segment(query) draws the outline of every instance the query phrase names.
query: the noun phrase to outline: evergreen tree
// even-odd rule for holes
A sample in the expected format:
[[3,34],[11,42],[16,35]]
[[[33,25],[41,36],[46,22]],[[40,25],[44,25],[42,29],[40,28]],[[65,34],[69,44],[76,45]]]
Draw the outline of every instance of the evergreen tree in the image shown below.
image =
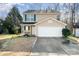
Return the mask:
[[20,23],[22,20],[22,18],[17,7],[15,5],[10,11],[8,14],[8,16],[7,16],[5,21],[4,24],[6,28],[7,28],[9,33],[13,34],[14,33],[18,33],[20,28]]

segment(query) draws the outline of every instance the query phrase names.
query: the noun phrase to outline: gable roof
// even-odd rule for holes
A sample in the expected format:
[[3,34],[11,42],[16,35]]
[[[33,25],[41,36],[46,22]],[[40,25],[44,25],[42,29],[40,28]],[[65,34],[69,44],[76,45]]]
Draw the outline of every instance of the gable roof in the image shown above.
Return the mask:
[[50,20],[55,21],[65,26],[67,25],[67,24],[54,18],[53,17],[50,17],[46,19],[45,17],[46,20],[42,20],[36,23],[36,25],[40,24],[46,21],[52,19]]

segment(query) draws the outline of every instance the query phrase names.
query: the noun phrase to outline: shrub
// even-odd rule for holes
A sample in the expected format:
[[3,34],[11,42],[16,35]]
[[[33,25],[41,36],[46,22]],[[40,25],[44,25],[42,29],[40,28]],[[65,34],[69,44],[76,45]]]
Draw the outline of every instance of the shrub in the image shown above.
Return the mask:
[[62,34],[66,39],[70,34],[71,36],[71,33],[69,29],[68,28],[64,28],[63,30],[62,28]]

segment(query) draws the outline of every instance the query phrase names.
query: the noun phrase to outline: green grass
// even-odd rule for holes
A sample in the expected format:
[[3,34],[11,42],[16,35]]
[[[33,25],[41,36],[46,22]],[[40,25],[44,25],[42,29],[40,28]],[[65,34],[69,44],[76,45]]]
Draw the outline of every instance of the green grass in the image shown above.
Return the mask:
[[4,39],[13,38],[20,36],[20,34],[0,34],[0,39]]
[[76,37],[71,35],[72,36],[68,36],[68,38],[74,40],[79,39],[79,38]]
[[68,39],[71,41],[79,43],[79,38],[75,37],[71,35],[72,36],[68,36]]

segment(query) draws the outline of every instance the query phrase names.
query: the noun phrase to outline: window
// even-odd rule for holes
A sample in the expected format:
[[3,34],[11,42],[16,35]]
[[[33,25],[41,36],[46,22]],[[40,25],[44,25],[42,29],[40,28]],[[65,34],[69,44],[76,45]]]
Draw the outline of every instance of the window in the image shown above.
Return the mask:
[[34,15],[27,15],[27,20],[30,21],[34,21]]
[[25,15],[25,21],[26,21],[29,22],[27,21],[31,22],[36,21],[36,15],[34,14],[27,14],[29,15]]

